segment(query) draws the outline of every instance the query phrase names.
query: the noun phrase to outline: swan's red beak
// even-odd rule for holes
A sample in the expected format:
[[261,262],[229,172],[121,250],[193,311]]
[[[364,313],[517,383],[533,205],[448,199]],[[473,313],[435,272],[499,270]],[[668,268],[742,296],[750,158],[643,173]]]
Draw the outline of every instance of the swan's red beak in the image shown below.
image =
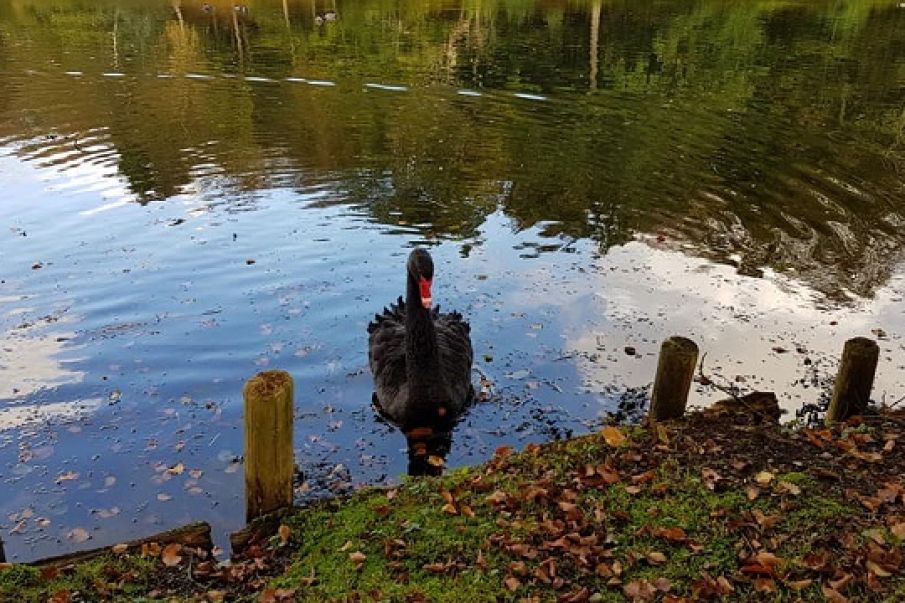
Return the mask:
[[422,277],[419,278],[420,294],[422,304],[425,309],[430,309],[432,305],[432,296],[431,291],[432,281]]

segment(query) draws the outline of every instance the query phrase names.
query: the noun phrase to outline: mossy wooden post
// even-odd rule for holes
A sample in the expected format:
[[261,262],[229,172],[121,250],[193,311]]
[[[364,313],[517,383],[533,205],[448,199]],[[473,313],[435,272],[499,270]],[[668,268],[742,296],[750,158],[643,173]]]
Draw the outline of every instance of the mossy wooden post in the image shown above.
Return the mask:
[[658,421],[679,418],[684,414],[699,351],[696,343],[684,337],[674,336],[664,341],[661,348],[651,400],[649,420]]
[[843,421],[852,416],[863,414],[867,408],[879,358],[879,345],[873,340],[859,336],[845,342],[842,358],[835,382],[832,396],[826,418],[827,422]]
[[293,441],[293,381],[291,376],[283,371],[266,371],[259,374],[247,382],[244,389],[245,431],[245,467],[246,517],[247,521],[281,508],[292,506],[293,499],[293,472],[294,464]]

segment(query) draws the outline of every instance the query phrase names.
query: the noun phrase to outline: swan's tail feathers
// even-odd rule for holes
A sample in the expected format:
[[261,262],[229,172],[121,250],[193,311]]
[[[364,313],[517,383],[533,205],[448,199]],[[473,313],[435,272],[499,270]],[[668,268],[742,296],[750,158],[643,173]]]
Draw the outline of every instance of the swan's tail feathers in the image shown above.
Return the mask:
[[388,321],[392,323],[401,323],[404,319],[404,303],[400,297],[396,304],[391,304],[383,308],[382,312],[374,315],[374,320],[368,324],[367,330],[369,334],[373,333],[380,328]]

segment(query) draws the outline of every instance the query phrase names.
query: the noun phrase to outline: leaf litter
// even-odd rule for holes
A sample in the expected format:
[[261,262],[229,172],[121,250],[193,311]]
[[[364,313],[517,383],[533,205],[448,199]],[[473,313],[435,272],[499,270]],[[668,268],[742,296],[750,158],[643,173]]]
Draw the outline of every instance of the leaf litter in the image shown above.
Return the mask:
[[[540,446],[531,444],[519,453],[503,446],[487,464],[443,477],[414,480],[391,490],[367,490],[286,515],[270,536],[253,542],[228,564],[218,563],[206,552],[180,546],[143,546],[140,554],[158,561],[148,596],[218,600],[301,601],[390,599],[425,601],[424,585],[440,580],[439,600],[460,596],[466,584],[486,599],[547,600],[585,602],[623,598],[634,601],[759,600],[894,600],[905,588],[905,458],[900,447],[886,444],[904,437],[905,414],[869,417],[833,427],[792,431],[749,414],[714,411],[652,428],[613,427],[589,436]],[[80,593],[89,600],[108,600],[140,577],[125,572],[105,585],[106,593]],[[44,591],[46,601],[58,596],[52,579]],[[115,547],[121,561],[140,553]]]

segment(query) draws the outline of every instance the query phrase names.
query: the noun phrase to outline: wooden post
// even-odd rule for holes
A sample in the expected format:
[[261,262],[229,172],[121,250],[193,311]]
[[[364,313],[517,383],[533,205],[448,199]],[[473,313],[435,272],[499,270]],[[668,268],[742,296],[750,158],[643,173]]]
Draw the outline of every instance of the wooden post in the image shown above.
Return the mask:
[[655,380],[652,393],[649,418],[652,422],[682,417],[684,413],[699,352],[697,345],[688,338],[673,336],[664,341],[661,348]]
[[291,376],[283,371],[268,371],[259,374],[247,382],[244,388],[245,430],[245,467],[246,517],[248,521],[278,509],[291,506],[293,501],[293,477],[294,463],[293,440],[293,381]]
[[0,538],[0,563],[6,563],[6,557],[4,549],[4,544],[2,538]]
[[873,340],[859,336],[845,342],[842,358],[835,382],[832,396],[826,418],[827,422],[843,421],[852,416],[863,414],[867,408],[879,358],[879,345]]

